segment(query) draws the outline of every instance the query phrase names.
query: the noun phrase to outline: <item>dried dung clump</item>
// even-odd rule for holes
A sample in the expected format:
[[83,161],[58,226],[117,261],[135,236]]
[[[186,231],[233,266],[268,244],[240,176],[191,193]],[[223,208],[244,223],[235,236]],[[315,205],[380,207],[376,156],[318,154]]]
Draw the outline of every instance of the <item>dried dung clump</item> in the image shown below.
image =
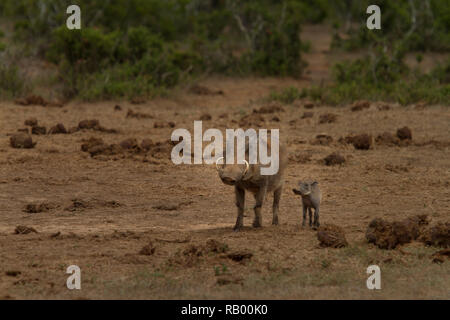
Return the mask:
[[311,161],[311,155],[309,154],[307,154],[299,152],[294,154],[293,154],[289,156],[289,161],[296,163],[306,163]]
[[152,242],[148,242],[150,243],[148,244],[142,248],[139,252],[140,255],[147,255],[147,256],[155,254],[154,253],[156,248],[155,247]]
[[114,129],[108,129],[100,125],[99,120],[95,119],[92,119],[88,120],[84,120],[80,121],[78,125],[78,129],[81,130],[85,129],[88,130],[92,130],[104,132],[109,133],[118,133],[118,130]]
[[450,223],[446,222],[444,223],[440,222],[426,230],[422,235],[421,240],[427,245],[443,247],[450,247]]
[[133,111],[132,109],[128,109],[128,111],[126,117],[127,118],[145,119],[153,119],[154,117],[154,116],[149,114],[138,112]]
[[167,122],[168,121],[156,121],[154,124],[154,128],[173,128],[175,127],[175,123],[171,121]]
[[314,116],[314,112],[304,112],[302,116],[301,115],[301,119],[312,118]]
[[320,115],[319,120],[319,124],[332,123],[336,122],[337,118],[337,115],[331,113],[328,113]]
[[332,224],[328,224],[319,227],[317,233],[317,237],[320,243],[320,247],[325,247],[340,248],[348,246],[348,243],[345,237],[345,233],[341,227]]
[[16,104],[24,106],[35,105],[43,106],[56,107],[61,107],[64,105],[60,102],[56,101],[51,102],[46,100],[42,97],[37,95],[30,95],[25,98],[17,99],[15,101]]
[[353,136],[348,136],[343,139],[341,137],[340,141],[343,142],[351,144],[356,148],[354,149],[364,150],[368,150],[372,148],[373,144],[373,137],[370,135],[364,133],[364,134],[357,135]]
[[212,120],[212,116],[211,115],[206,113],[207,114],[203,114],[200,116],[200,120],[205,121],[207,121]]
[[310,109],[314,108],[315,104],[312,102],[305,102],[303,105],[305,109]]
[[25,120],[24,124],[27,126],[31,126],[32,127],[37,125],[38,124],[38,120],[35,118],[32,118]]
[[373,243],[381,249],[393,249],[400,245],[411,242],[413,240],[417,239],[423,231],[424,227],[429,223],[428,215],[419,215],[417,216],[411,217],[401,221],[397,221],[389,222],[381,218],[376,218],[371,221],[366,232],[366,238],[369,243]]
[[362,101],[356,101],[351,108],[351,111],[354,112],[359,111],[370,108],[370,102],[369,102],[365,100],[360,100]]
[[284,108],[277,104],[270,104],[272,105],[263,106],[258,109],[254,109],[253,112],[255,114],[269,114],[279,112],[285,112]]
[[228,258],[236,262],[244,262],[251,259],[253,257],[253,253],[248,251],[235,251],[237,252],[232,252],[228,254],[227,253],[227,258]]
[[243,117],[239,120],[239,126],[243,128],[256,127],[260,127],[264,126],[265,120],[265,119],[262,115],[258,114],[251,114]]
[[412,134],[411,130],[407,127],[406,126],[402,128],[399,128],[397,131],[397,137],[401,140],[412,140]]
[[132,149],[139,148],[137,140],[134,138],[130,138],[126,139],[121,142],[120,141],[120,146],[124,149]]
[[379,134],[375,140],[376,143],[380,145],[399,145],[400,141],[397,137],[392,134],[388,132],[385,132],[380,135]]
[[325,164],[325,165],[329,166],[338,165],[345,163],[346,159],[343,156],[336,152],[334,152],[323,159]]
[[10,137],[10,146],[13,148],[34,148],[35,144],[37,143],[33,143],[32,138],[31,136],[25,133],[17,133],[19,134],[15,134]]
[[33,126],[31,130],[31,133],[35,135],[44,135],[48,132],[47,131],[45,126],[39,126],[35,125],[37,126]]
[[46,212],[53,208],[53,206],[47,203],[43,203],[39,204],[27,204],[24,209],[23,211],[29,213],[37,213]]
[[68,133],[65,127],[62,123],[58,123],[57,125],[52,127],[49,131],[48,133],[51,134],[66,134]]
[[216,254],[223,253],[227,252],[229,249],[227,244],[218,241],[213,239],[209,239],[204,245],[196,245],[192,244],[182,251],[176,253],[173,257],[169,259],[169,262],[179,264],[188,267],[195,265],[199,261],[201,257],[205,257],[212,253]]
[[234,284],[238,284],[242,285],[244,279],[241,277],[229,275],[222,275],[216,278],[218,279],[216,281],[217,285],[223,285]]
[[37,232],[34,228],[21,225],[20,225],[15,228],[15,234],[22,234],[37,233]]
[[147,151],[149,150],[155,145],[151,139],[143,139],[140,146],[143,150],[147,150]]
[[333,142],[333,138],[331,136],[324,134],[320,134],[315,137],[315,139],[310,143],[313,145],[323,145],[327,146],[331,144]]

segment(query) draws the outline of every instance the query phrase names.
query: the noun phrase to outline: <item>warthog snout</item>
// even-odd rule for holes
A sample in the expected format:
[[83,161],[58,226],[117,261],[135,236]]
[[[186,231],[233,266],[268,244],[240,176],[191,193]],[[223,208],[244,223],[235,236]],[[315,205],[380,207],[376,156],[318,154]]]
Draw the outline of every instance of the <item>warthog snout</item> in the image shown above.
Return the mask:
[[235,185],[237,182],[242,180],[245,175],[248,171],[249,167],[249,163],[244,159],[245,166],[244,164],[219,164],[219,161],[226,160],[222,157],[217,159],[216,163],[216,167],[218,171],[219,177],[221,178],[222,182],[228,185]]

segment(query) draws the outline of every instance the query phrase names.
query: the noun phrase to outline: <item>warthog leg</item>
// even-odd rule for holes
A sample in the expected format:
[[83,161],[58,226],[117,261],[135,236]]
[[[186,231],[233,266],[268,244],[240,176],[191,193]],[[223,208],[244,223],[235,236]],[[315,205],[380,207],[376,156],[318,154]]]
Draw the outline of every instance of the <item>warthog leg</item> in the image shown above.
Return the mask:
[[280,187],[274,191],[273,208],[273,217],[272,224],[274,225],[278,225],[279,222],[278,219],[279,204],[281,196],[282,191],[282,187]]
[[243,225],[244,214],[245,204],[245,190],[238,187],[235,187],[236,201],[236,205],[238,209],[238,214],[235,226],[234,227],[234,231],[239,231]]
[[260,187],[258,191],[255,195],[256,204],[255,205],[254,209],[255,215],[253,223],[253,227],[262,227],[262,218],[261,211],[264,200],[266,195],[267,189],[267,185],[263,185],[265,186]]
[[304,227],[306,222],[307,216],[307,208],[304,204],[303,206],[303,219],[302,226]]
[[309,216],[309,225],[311,228],[312,224],[312,211],[311,207],[308,208]]
[[319,208],[315,208],[314,217],[314,227],[317,228],[320,226],[319,219]]

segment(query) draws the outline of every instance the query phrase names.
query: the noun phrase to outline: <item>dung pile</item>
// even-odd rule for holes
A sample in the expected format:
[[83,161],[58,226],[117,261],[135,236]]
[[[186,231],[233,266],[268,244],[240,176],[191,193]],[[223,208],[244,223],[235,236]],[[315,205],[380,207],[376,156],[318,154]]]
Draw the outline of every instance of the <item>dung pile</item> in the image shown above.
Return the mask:
[[32,148],[36,145],[35,141],[33,144],[32,138],[31,136],[25,133],[17,133],[19,134],[15,134],[10,137],[10,146],[13,148],[23,148],[27,149]]
[[381,249],[393,249],[400,245],[408,243],[419,238],[423,231],[425,226],[429,223],[428,215],[416,215],[418,216],[411,217],[401,221],[396,221],[390,222],[380,218],[375,218],[370,222],[366,232],[366,238],[369,243],[373,243]]
[[447,248],[450,247],[450,223],[446,222],[444,223],[440,222],[426,230],[422,235],[421,240],[427,245],[443,247]]
[[336,225],[330,224],[326,224],[318,228],[317,235],[321,247],[325,247],[340,248],[348,246],[348,243],[345,237],[345,234],[342,228]]
[[196,245],[192,244],[183,250],[178,252],[172,257],[169,259],[169,263],[181,265],[186,267],[190,267],[198,263],[201,258],[208,256],[212,254],[218,254],[227,252],[229,249],[227,244],[218,241],[213,239],[209,239],[204,245]]

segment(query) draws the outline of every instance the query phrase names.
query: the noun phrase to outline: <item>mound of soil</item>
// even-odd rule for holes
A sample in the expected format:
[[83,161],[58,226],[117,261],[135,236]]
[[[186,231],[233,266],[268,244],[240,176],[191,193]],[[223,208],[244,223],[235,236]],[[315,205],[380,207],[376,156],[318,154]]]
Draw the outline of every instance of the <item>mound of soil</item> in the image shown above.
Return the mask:
[[17,234],[22,234],[37,233],[37,232],[34,228],[21,225],[20,225],[16,227],[14,233]]
[[45,126],[38,126],[36,125],[32,127],[31,133],[35,135],[44,135],[48,132],[47,131]]
[[27,126],[31,126],[32,127],[37,125],[38,124],[38,120],[35,118],[32,118],[25,120],[24,124]]
[[148,255],[146,256],[153,255],[155,253],[155,249],[156,249],[152,242],[148,242],[150,243],[148,244],[142,248],[139,252],[140,255]]
[[325,164],[325,165],[329,166],[338,165],[345,163],[346,159],[343,156],[336,152],[334,152],[323,159]]
[[131,109],[128,109],[128,111],[126,117],[127,118],[145,119],[152,119],[155,117],[149,114],[139,112],[135,112]]
[[193,94],[200,95],[222,95],[225,93],[221,90],[212,90],[204,86],[198,85],[194,85],[189,88],[189,92]]
[[284,108],[277,104],[270,104],[272,105],[263,106],[258,109],[254,109],[253,112],[253,113],[258,114],[268,114],[280,112],[285,112]]
[[427,245],[445,247],[445,248],[450,247],[450,222],[442,223],[442,222],[433,226],[425,231],[420,239]]
[[302,116],[301,115],[301,119],[312,118],[314,116],[314,112],[304,112]]
[[369,102],[365,100],[360,100],[362,101],[356,101],[351,108],[351,111],[354,112],[359,111],[370,108],[370,102]]
[[35,144],[37,143],[33,143],[32,138],[31,136],[25,133],[17,133],[19,134],[15,134],[10,137],[10,146],[13,148],[34,148]]
[[337,118],[337,115],[331,113],[328,113],[320,115],[319,120],[319,124],[332,123],[336,122]]
[[320,247],[325,247],[340,248],[348,246],[348,243],[345,237],[345,233],[341,227],[332,224],[328,224],[319,227],[317,233],[317,237],[320,243]]
[[333,142],[333,138],[331,136],[324,134],[319,134],[319,136],[318,134],[312,142],[311,140],[311,144],[314,145],[323,145],[327,146],[331,144]]
[[411,242],[419,237],[423,231],[424,227],[429,223],[428,215],[419,215],[417,216],[411,217],[401,221],[397,221],[389,222],[381,218],[376,218],[371,221],[366,232],[366,238],[368,242],[376,245],[381,249],[393,249],[400,245]]
[[402,128],[399,128],[397,131],[397,137],[401,140],[412,140],[412,134],[411,130],[407,127],[406,126]]
[[447,260],[450,260],[450,249],[446,249],[435,252],[432,256],[431,255],[433,263],[444,263],[446,259]]
[[59,123],[55,126],[51,127],[48,133],[51,134],[66,134],[68,133],[65,127],[62,123]]
[[47,203],[43,203],[39,204],[27,204],[24,209],[23,211],[29,213],[37,213],[46,212],[53,208],[53,206]]

